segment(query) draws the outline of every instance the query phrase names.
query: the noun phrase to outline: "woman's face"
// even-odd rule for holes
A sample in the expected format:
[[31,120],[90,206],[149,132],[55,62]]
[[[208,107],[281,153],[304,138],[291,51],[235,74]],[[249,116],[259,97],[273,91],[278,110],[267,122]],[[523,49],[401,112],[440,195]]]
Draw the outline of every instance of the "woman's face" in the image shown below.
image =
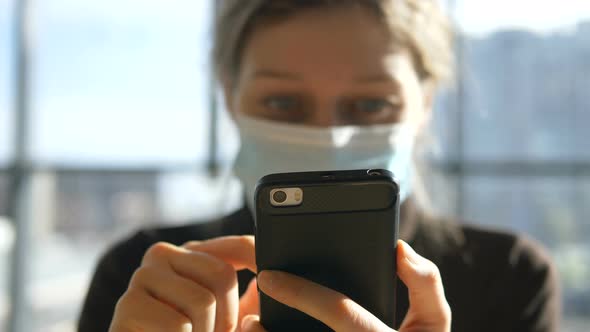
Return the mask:
[[231,112],[238,112],[254,117],[297,124],[320,127],[343,125],[369,125],[406,121],[420,126],[428,113],[431,99],[421,83],[415,70],[409,52],[393,44],[387,30],[372,14],[361,8],[327,10],[312,10],[298,14],[282,22],[256,28],[245,46],[239,72],[235,82],[226,82],[226,99]]

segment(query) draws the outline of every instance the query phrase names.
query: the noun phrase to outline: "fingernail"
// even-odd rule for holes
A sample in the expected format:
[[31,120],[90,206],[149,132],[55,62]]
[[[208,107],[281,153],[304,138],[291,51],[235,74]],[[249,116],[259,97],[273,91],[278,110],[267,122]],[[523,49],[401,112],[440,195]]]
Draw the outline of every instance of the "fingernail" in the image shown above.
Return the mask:
[[410,245],[405,242],[400,240],[402,242],[403,242],[405,258],[411,265],[415,272],[419,275],[427,276],[427,275],[431,274],[431,270],[428,264],[426,259],[417,253]]
[[404,241],[402,240],[398,240],[403,244],[406,257],[411,263],[416,265],[420,265],[422,261],[422,257],[414,251],[414,249],[408,244]]

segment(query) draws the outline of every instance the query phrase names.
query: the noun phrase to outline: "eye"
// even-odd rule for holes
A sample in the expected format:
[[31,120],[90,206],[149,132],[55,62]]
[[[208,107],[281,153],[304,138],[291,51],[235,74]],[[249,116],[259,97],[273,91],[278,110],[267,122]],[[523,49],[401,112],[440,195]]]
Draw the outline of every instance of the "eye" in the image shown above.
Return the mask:
[[262,98],[259,104],[259,115],[270,120],[285,122],[301,122],[305,116],[305,112],[304,101],[302,97],[297,95],[269,95],[269,96]]
[[263,103],[264,107],[268,110],[276,112],[286,112],[284,113],[294,112],[300,110],[301,106],[301,102],[300,102],[299,98],[292,96],[272,96],[264,98]]
[[395,108],[393,104],[389,101],[385,99],[371,98],[361,99],[354,101],[352,106],[356,112],[367,113],[368,115],[391,111]]
[[391,123],[399,121],[403,106],[401,100],[398,98],[393,96],[391,97],[365,97],[352,99],[343,105],[345,112],[342,114],[345,121],[351,124],[368,125],[382,123]]

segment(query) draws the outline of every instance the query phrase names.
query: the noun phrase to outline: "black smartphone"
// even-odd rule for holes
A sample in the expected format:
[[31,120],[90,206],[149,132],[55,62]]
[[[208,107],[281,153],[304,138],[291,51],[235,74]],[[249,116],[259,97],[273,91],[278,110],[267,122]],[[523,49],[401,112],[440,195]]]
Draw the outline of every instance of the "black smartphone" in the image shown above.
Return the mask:
[[[392,173],[387,170],[373,169],[369,170],[332,171],[272,174],[259,179],[255,193],[256,259],[258,271],[277,270],[294,274],[315,282],[344,294],[380,319],[384,323],[393,328],[395,321],[396,256],[399,216],[399,186]],[[259,291],[261,323],[269,331],[332,331],[326,325],[299,311],[282,304]]]

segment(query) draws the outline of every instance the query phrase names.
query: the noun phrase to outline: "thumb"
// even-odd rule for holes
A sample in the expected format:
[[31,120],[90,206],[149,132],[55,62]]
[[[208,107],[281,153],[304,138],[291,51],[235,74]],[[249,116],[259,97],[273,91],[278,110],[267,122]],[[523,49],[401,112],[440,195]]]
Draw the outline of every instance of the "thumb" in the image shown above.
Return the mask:
[[442,281],[439,270],[434,263],[416,253],[406,242],[399,240],[398,243],[397,260],[398,274],[400,278],[408,288],[410,306],[400,330],[403,331],[405,326],[415,326],[434,327],[441,328],[434,330],[446,331],[450,331],[451,313],[450,308],[445,297]]
[[256,278],[254,278],[249,284],[247,289],[240,299],[239,304],[239,318],[238,322],[241,322],[244,317],[250,315],[259,315],[259,299]]
[[266,331],[260,323],[260,317],[255,315],[251,315],[244,317],[244,318],[241,322],[241,332],[266,332]]

